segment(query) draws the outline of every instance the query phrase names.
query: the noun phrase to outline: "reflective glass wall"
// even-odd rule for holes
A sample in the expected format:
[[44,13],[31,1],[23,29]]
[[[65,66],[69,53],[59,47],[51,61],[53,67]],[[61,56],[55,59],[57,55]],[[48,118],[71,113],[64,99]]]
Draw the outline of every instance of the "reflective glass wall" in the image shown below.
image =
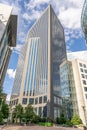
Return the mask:
[[52,97],[51,98],[53,99],[51,99],[53,103],[52,102],[52,106],[53,110],[52,110],[54,113],[54,120],[56,117],[60,117],[60,113],[62,104],[61,94],[60,79],[60,71],[59,66],[65,59],[66,61],[66,50],[65,41],[64,30],[60,22],[55,14],[53,10],[51,10],[51,35],[52,37],[51,38],[52,44],[51,42],[52,46],[52,69],[51,67],[52,71],[52,91],[53,89],[52,93]]
[[62,26],[54,12],[53,11],[51,12],[52,14],[51,18],[52,17],[51,25],[52,23],[52,76],[53,80],[52,78],[53,82],[53,93],[56,95],[61,96],[60,89],[60,77],[59,66],[66,58],[66,49],[65,42],[64,31]]

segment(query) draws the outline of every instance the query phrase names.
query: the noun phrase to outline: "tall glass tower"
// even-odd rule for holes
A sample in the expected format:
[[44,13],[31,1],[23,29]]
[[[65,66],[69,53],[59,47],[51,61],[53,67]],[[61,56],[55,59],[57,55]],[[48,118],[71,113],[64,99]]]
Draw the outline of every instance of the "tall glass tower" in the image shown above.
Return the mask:
[[85,0],[82,12],[81,21],[82,28],[86,42],[86,46],[87,44],[87,0]]
[[66,58],[66,50],[64,34],[64,30],[61,24],[53,10],[51,6],[52,5],[49,5],[42,15],[36,22],[29,31],[28,33],[26,42],[24,46],[21,51],[21,52],[18,64],[17,71],[16,75],[12,92],[11,100],[10,105],[14,106],[18,103],[21,103],[25,108],[27,104],[31,104],[34,108],[35,111],[38,115],[52,118],[52,119],[57,117],[60,116],[60,113],[62,105],[61,93],[60,82],[60,77],[59,66]]

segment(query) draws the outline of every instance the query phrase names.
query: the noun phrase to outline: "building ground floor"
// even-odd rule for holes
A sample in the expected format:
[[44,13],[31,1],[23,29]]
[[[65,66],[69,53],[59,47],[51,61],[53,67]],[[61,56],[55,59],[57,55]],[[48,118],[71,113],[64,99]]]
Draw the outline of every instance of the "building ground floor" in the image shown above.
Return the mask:
[[55,118],[60,117],[60,115],[62,108],[62,100],[61,98],[57,96],[53,96],[53,100],[51,101],[49,101],[46,94],[42,95],[36,96],[31,96],[27,97],[29,96],[24,96],[21,98],[18,96],[12,96],[11,98],[10,105],[11,111],[13,111],[16,105],[20,104],[24,107],[23,108],[27,107],[28,104],[31,104],[33,106],[34,110],[35,113],[41,117],[48,117],[52,119],[57,119]]

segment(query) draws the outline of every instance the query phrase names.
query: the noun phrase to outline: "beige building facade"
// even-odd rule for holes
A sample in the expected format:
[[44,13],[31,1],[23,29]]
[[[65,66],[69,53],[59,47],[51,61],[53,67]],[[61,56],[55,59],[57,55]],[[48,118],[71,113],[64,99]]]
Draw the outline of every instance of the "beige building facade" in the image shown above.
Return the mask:
[[87,124],[87,62],[85,62],[81,60],[74,60],[76,61],[72,61],[73,71],[75,83],[76,92],[78,105],[79,114],[84,124]]
[[[87,62],[82,60],[76,59],[72,61],[67,61],[63,62],[60,66],[60,72],[62,93],[62,97],[66,99],[70,99],[69,100],[71,104],[69,108],[71,113],[71,118],[72,116],[72,115],[76,114],[80,114],[79,115],[82,121],[86,126],[87,122]],[[63,73],[62,75],[62,71],[66,74],[64,75]],[[67,83],[67,85],[64,85],[64,83]],[[66,92],[68,92],[68,97],[66,93]],[[67,70],[69,71],[65,71],[65,69]]]

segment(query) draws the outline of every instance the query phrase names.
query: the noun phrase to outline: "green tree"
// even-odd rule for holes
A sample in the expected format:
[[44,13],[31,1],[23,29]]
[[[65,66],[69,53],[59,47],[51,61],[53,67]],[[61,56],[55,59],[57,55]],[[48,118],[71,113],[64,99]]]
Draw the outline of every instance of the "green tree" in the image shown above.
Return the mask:
[[9,108],[8,104],[5,103],[5,101],[2,101],[2,105],[1,110],[3,117],[2,115],[3,119],[5,119],[9,117]]
[[65,119],[63,112],[60,116],[60,119],[58,116],[56,119],[56,123],[59,124],[65,124],[66,122],[66,117]]
[[3,121],[3,119],[7,119],[9,115],[9,107],[7,103],[6,105],[6,102],[4,100],[4,92],[3,94],[2,90],[0,86],[0,123],[4,122]]
[[3,92],[2,94],[2,89],[0,87],[0,109],[1,111],[2,100]]
[[23,108],[21,104],[18,104],[15,108],[13,112],[13,120],[16,119],[16,124],[19,118],[19,120],[20,124],[21,122],[21,121],[24,116],[24,112]]
[[1,110],[0,113],[0,125],[3,121],[3,116]]
[[71,122],[73,125],[77,125],[82,124],[82,119],[81,121],[80,117],[76,114],[72,117]]
[[61,124],[65,124],[66,123],[66,119],[63,113],[60,115],[60,122]]
[[29,104],[25,109],[25,115],[26,123],[33,122],[34,119],[35,121],[35,116],[36,118],[34,111],[33,112],[33,107]]

